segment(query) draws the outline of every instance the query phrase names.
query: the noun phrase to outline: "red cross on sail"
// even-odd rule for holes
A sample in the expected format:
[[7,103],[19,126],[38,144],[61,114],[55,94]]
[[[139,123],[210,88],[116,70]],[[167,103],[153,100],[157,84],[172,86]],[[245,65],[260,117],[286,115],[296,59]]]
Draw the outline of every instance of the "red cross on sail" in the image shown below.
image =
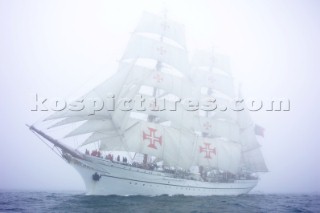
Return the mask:
[[161,46],[157,48],[157,50],[161,56],[165,54],[166,52],[165,48],[162,46]]
[[157,149],[156,143],[160,143],[158,144],[162,145],[162,136],[156,137],[156,133],[157,129],[152,128],[148,127],[149,131],[149,134],[148,134],[143,131],[143,140],[149,140],[149,145],[147,146],[153,149]]
[[163,31],[164,31],[168,30],[170,27],[166,22],[164,22],[161,24]]
[[208,122],[205,122],[203,125],[204,129],[207,130],[211,129],[212,125]]
[[161,83],[163,81],[163,77],[158,73],[156,73],[153,77],[153,78],[157,83]]
[[216,149],[214,148],[210,148],[211,144],[207,143],[204,143],[204,147],[201,147],[201,145],[199,151],[200,153],[205,152],[205,154],[204,158],[211,159],[212,157],[211,158],[211,153],[215,155],[216,155]]

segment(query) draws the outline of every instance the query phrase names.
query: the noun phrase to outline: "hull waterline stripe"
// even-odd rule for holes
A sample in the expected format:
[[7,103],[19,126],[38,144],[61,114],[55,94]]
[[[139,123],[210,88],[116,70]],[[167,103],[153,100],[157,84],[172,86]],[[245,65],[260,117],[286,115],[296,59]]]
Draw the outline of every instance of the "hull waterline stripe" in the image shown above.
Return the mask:
[[193,188],[211,189],[249,189],[254,187],[233,188],[215,188],[195,186],[184,186],[172,184],[164,183],[160,183],[148,181],[134,180],[136,179],[123,178],[107,175],[101,174],[101,176],[110,177],[110,178],[126,180],[131,181],[146,183],[162,185],[174,186],[178,187]]

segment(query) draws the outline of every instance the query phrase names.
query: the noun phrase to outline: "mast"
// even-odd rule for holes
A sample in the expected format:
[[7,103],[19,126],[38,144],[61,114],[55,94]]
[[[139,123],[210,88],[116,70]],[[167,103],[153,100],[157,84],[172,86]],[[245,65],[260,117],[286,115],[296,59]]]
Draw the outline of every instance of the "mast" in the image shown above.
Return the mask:
[[[163,30],[161,34],[160,35],[160,44],[159,53],[160,55],[165,54],[165,51],[162,45],[163,43],[163,38],[166,30],[168,26],[167,25],[167,12],[165,9],[163,12]],[[162,62],[159,58],[156,63],[155,70],[157,72],[161,72],[162,66]],[[150,122],[156,123],[157,121],[156,122],[157,117],[149,114],[147,120]],[[144,154],[143,159],[143,163],[145,168],[147,166],[148,158],[148,154]],[[153,87],[153,97],[157,98],[158,89],[155,87]],[[156,107],[156,102],[154,104]]]
[[[241,146],[239,143],[239,128],[236,122],[236,117],[235,113],[229,109],[227,110],[221,110],[218,108],[213,111],[198,112],[198,121],[195,127],[195,131],[200,133],[200,136],[197,142],[199,150],[196,159],[196,163],[199,167],[202,174],[205,168],[221,170],[235,174],[240,170],[241,150]],[[191,77],[192,75],[193,82],[198,88],[198,97],[203,98],[215,98],[217,102],[218,107],[221,105],[228,107],[235,96],[234,93],[233,80],[229,70],[228,60],[222,55],[216,52],[198,51],[194,56]]]

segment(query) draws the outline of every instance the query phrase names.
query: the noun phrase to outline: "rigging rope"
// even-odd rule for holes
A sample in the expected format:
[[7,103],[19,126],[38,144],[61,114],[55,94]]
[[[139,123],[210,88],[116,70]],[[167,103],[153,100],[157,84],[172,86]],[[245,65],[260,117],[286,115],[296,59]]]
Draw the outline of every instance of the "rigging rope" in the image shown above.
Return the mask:
[[[61,150],[60,150],[56,148],[56,146],[51,147],[44,139],[34,132],[32,131],[42,142],[46,145],[57,155],[62,158],[62,154]],[[57,151],[58,150],[61,152],[59,154]],[[54,149],[55,147],[56,149]]]

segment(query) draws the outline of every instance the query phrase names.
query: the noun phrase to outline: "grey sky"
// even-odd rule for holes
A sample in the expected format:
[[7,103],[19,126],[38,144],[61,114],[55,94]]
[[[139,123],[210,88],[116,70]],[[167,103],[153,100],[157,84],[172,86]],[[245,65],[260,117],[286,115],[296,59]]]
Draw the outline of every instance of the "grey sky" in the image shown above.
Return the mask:
[[60,159],[43,144],[25,127],[24,123],[33,123],[44,117],[45,113],[31,112],[31,95],[37,93],[50,97],[66,97],[80,94],[109,76],[116,71],[117,63],[143,10],[159,12],[165,4],[171,17],[185,24],[189,50],[215,47],[229,54],[233,60],[233,73],[237,80],[242,82],[244,96],[263,100],[280,99],[291,99],[291,112],[257,112],[252,115],[255,121],[266,128],[266,137],[260,140],[265,158],[270,172],[263,175],[261,181],[254,191],[273,192],[320,192],[320,179],[318,127],[320,123],[319,102],[320,88],[319,84],[320,28],[320,2],[315,0],[273,0],[255,1],[251,0],[229,1],[166,1],[127,1],[10,1],[0,0],[0,65],[1,121],[0,188],[13,189],[31,189],[80,190],[84,188],[80,177],[75,170]]

